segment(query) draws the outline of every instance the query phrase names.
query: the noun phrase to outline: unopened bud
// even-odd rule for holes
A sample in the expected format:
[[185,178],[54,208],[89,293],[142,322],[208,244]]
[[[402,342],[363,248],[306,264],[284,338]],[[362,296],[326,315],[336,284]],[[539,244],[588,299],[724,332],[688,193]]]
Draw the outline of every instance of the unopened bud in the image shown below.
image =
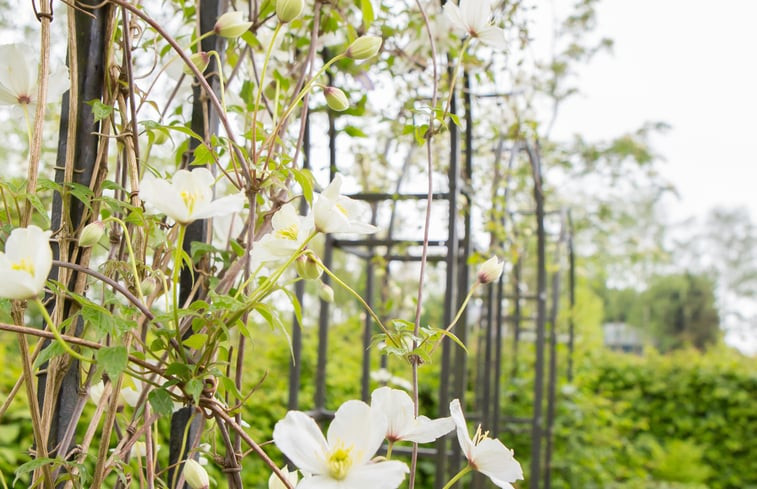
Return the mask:
[[301,13],[304,7],[304,0],[276,0],[276,13],[281,23],[287,23],[297,18]]
[[478,281],[482,284],[490,283],[498,280],[502,273],[504,268],[504,261],[500,261],[495,255],[480,265],[477,275]]
[[[197,68],[200,73],[204,72],[208,65],[210,61],[210,56],[208,52],[203,51],[191,54],[189,58],[192,64]],[[184,73],[190,76],[194,76],[194,72],[191,67],[185,64],[184,69]]]
[[214,32],[222,37],[229,39],[240,37],[249,30],[253,23],[246,21],[245,13],[240,11],[230,11],[220,16],[217,21],[214,27]]
[[351,43],[345,54],[348,58],[359,60],[366,59],[375,56],[378,52],[382,44],[382,38],[375,36],[361,36]]
[[322,270],[315,259],[309,254],[305,255],[298,257],[295,263],[295,267],[299,276],[307,280],[314,280],[319,278],[322,274]]
[[157,288],[157,282],[155,278],[151,277],[147,277],[140,282],[140,287],[144,296],[151,296]]
[[345,110],[349,108],[349,101],[346,95],[341,89],[334,87],[329,86],[324,89],[324,93],[326,101],[328,107],[335,111],[340,112]]
[[102,237],[105,231],[105,226],[102,221],[97,220],[84,227],[79,238],[79,246],[83,248],[91,247],[97,244]]
[[321,283],[321,286],[318,292],[320,299],[328,303],[334,303],[334,292],[332,288],[327,284]]
[[196,461],[192,459],[187,459],[184,463],[184,468],[183,473],[186,483],[193,489],[209,489],[209,477],[205,469]]

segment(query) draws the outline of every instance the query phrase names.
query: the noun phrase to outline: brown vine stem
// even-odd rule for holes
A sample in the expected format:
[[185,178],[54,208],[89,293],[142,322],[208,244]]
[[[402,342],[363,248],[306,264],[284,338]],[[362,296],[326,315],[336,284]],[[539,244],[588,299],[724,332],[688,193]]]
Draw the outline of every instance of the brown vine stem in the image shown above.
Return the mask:
[[[128,10],[134,15],[138,17],[157,31],[176,52],[179,57],[184,61],[187,67],[191,69],[197,80],[207,94],[211,102],[218,113],[221,122],[231,143],[231,146],[237,158],[245,170],[244,175],[250,185],[251,172],[247,160],[242,153],[237,142],[223,106],[203,74],[195,64],[191,61],[189,57],[175,39],[159,24],[149,16],[133,5],[124,0],[106,0]],[[237,184],[232,179],[231,181],[235,185]]]
[[[47,95],[50,54],[50,24],[52,20],[51,4],[44,0],[40,5],[39,20],[41,25],[40,36],[40,44],[41,54],[37,80],[37,102],[33,130],[32,130],[26,191],[28,195],[34,194],[36,190],[42,145],[42,137]],[[21,226],[26,227],[30,220],[33,209],[31,202],[27,199]]]
[[[432,140],[434,132],[434,120],[438,94],[438,72],[436,47],[428,16],[420,0],[416,0],[416,4],[423,18],[432,53],[433,83],[432,87],[431,112],[429,119],[429,127],[426,138],[427,158],[427,174],[428,184],[424,228],[424,235],[420,267],[420,271],[414,327],[414,337],[418,338],[420,327],[420,322],[422,307],[425,271],[427,260],[429,241],[431,210],[433,199],[433,155]],[[419,414],[418,367],[418,357],[411,357],[414,412],[416,418]],[[413,442],[412,449],[408,489],[414,489],[418,455],[418,444]],[[417,340],[413,340],[413,348],[417,347]]]
[[282,482],[288,489],[295,489],[292,484],[279,468],[255,441],[246,433],[242,427],[238,424],[227,414],[223,410],[218,403],[213,400],[203,399],[201,401],[202,406],[212,411],[214,415],[222,419],[229,426],[234,429],[251,448]]

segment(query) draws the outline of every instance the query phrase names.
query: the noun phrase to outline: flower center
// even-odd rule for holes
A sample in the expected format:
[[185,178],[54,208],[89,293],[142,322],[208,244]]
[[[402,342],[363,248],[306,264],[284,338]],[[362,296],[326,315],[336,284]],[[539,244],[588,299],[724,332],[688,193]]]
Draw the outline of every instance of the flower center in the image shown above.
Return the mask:
[[337,480],[343,480],[347,475],[353,463],[351,456],[352,447],[348,448],[344,448],[343,446],[340,446],[334,450],[329,457],[327,463],[329,469],[329,473],[331,477]]
[[17,96],[17,102],[21,105],[27,105],[31,103],[31,97],[28,95],[24,94]]
[[180,195],[184,203],[188,210],[189,214],[193,214],[195,205],[196,205],[198,198],[198,194],[192,193],[186,191],[182,191]]
[[472,439],[473,444],[476,445],[489,438],[489,431],[483,431],[481,425],[478,425],[477,429]]
[[21,259],[19,263],[14,263],[11,265],[11,269],[20,271],[24,271],[33,277],[35,275],[35,271],[34,264],[30,261],[25,260],[27,259]]
[[288,227],[281,229],[276,232],[277,237],[284,239],[296,241],[298,234],[298,228],[297,224],[293,224]]

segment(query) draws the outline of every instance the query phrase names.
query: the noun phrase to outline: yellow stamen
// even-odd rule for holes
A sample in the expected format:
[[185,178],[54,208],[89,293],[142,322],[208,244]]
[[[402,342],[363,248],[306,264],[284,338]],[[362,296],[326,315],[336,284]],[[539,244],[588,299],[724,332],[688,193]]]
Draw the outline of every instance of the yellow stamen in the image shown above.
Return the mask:
[[340,204],[336,204],[336,207],[344,216],[348,216],[348,213],[346,209]]
[[194,193],[190,193],[186,191],[181,191],[181,197],[185,204],[187,208],[189,213],[192,214],[194,210],[195,205],[198,199],[198,195]]
[[32,262],[25,259],[21,259],[21,261],[17,263],[11,264],[11,269],[16,270],[23,271],[28,273],[32,276],[36,275],[35,274],[35,270],[34,266]]
[[476,445],[489,438],[489,431],[482,432],[482,428],[479,424],[476,431],[472,439],[473,444]]
[[337,480],[342,480],[346,477],[353,462],[351,455],[352,447],[346,448],[340,446],[333,451],[329,457],[327,462],[330,476]]
[[296,223],[288,227],[277,231],[276,233],[277,237],[284,239],[296,241],[297,240],[298,232],[298,227]]

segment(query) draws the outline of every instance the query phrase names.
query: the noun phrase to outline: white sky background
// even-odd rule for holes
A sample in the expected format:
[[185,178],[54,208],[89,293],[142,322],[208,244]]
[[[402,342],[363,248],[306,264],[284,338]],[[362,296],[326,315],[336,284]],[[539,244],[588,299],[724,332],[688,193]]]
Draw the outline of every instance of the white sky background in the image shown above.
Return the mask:
[[[757,109],[757,29],[753,26],[757,15],[757,0],[726,0],[715,2],[695,0],[605,0],[598,7],[598,35],[614,39],[613,54],[600,54],[588,66],[580,68],[578,84],[582,93],[566,102],[562,109],[553,133],[556,138],[566,138],[575,133],[581,133],[589,140],[609,138],[639,127],[646,121],[662,121],[670,124],[673,129],[653,140],[654,148],[666,160],[661,166],[662,173],[678,188],[681,200],[670,203],[669,214],[678,219],[694,215],[703,216],[714,206],[748,206],[753,217],[757,216],[757,153],[754,149]],[[554,2],[538,2],[547,17],[553,8],[561,11],[574,0],[554,0]]]
[[[582,93],[564,104],[553,131],[554,138],[566,139],[579,132],[588,140],[608,139],[639,127],[646,121],[661,121],[670,124],[671,130],[653,139],[654,148],[665,160],[660,166],[662,173],[678,190],[681,199],[668,199],[665,212],[678,223],[694,216],[701,223],[708,211],[716,206],[748,208],[754,220],[757,216],[757,154],[755,147],[757,120],[757,32],[753,25],[757,17],[757,0],[724,0],[716,3],[696,0],[603,0],[598,7],[597,38],[608,37],[614,40],[613,54],[599,54],[589,65],[580,68],[576,82]],[[540,14],[534,37],[549,36],[554,11],[561,16],[573,4],[573,0],[537,1]],[[757,353],[757,338],[730,330],[725,341],[747,352]],[[743,310],[754,309],[754,304],[745,305]]]

